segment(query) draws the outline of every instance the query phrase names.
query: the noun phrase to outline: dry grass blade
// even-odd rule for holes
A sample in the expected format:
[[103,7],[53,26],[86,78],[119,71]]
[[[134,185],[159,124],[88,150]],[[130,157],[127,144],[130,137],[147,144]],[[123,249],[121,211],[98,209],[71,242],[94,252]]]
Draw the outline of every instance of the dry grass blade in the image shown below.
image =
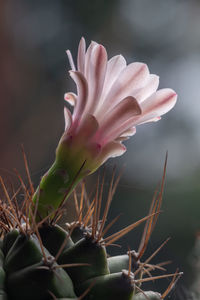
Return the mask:
[[[10,211],[8,206],[8,208],[4,207],[3,206],[4,213],[6,216],[7,220],[10,220],[7,222],[11,222],[9,223],[13,225],[14,228],[16,225],[16,224],[19,225],[18,222],[18,221],[12,213]],[[22,227],[22,232],[24,232],[23,229]]]
[[2,226],[1,230],[3,228],[7,233],[9,230],[9,228],[4,222],[0,221],[0,225]]
[[79,217],[78,218],[80,224],[82,221],[83,214],[84,204],[85,187],[85,184],[86,183],[82,182],[81,189],[81,197],[80,202],[79,213]]
[[15,209],[8,193],[5,185],[1,176],[0,177],[0,181],[3,188],[4,193],[8,202],[10,206],[10,208],[12,212],[12,214],[5,208],[4,207],[4,211],[11,216],[18,225],[21,231],[24,232],[24,231],[18,219],[18,217],[16,213]]
[[113,171],[112,176],[108,193],[108,197],[107,199],[101,224],[98,234],[98,241],[102,238],[102,234],[105,224],[111,203],[113,196],[115,192],[120,179],[120,174],[115,181],[114,183],[114,181],[116,169],[114,167]]
[[38,191],[38,192],[36,196],[36,200],[34,204],[33,205],[34,211],[33,216],[36,221],[36,216],[37,216],[41,219],[42,219],[38,211],[38,207],[39,201],[41,190],[40,186],[39,184]]
[[75,210],[77,215],[77,219],[79,215],[79,210],[78,199],[76,189],[74,189],[73,193],[73,197],[75,206]]
[[[152,228],[153,221],[155,217],[155,215],[149,220],[147,220],[145,226],[141,240],[138,250],[138,260],[142,257],[145,251],[149,241],[152,231],[153,231]],[[156,212],[157,204],[157,198],[156,196],[158,192],[158,190],[156,190],[154,194],[154,195],[149,211],[148,215],[152,214]]]
[[18,169],[14,169],[14,171],[16,175],[19,180],[22,187],[25,193],[28,197],[32,199],[32,198],[29,193],[28,189],[25,184],[21,176],[17,170]]
[[147,216],[132,224],[128,226],[116,233],[104,239],[105,243],[106,241],[106,246],[107,246],[122,237],[135,228],[145,221],[152,217],[152,215],[148,216]]
[[114,224],[115,223],[117,222],[121,215],[121,214],[116,217],[107,225],[102,233],[102,239],[104,236],[108,231]]
[[107,216],[109,209],[112,199],[112,191],[113,185],[115,174],[115,170],[113,170],[112,178],[111,181],[109,189],[108,196],[106,204],[104,211],[104,212],[101,225],[99,230],[98,239],[99,240],[101,239],[103,230],[107,217]]
[[16,197],[19,193],[21,189],[21,186],[20,186],[15,193],[14,188],[12,184],[12,188],[13,196],[12,195],[11,200],[13,204],[13,206],[15,206],[16,215],[17,215],[19,221],[20,221],[22,214],[20,211],[17,199]]
[[99,176],[98,174],[96,186],[96,191],[94,199],[94,211],[92,219],[92,236],[94,239],[97,230],[98,222],[97,218],[98,214],[97,212],[98,206],[98,202],[99,186]]
[[[138,251],[139,255],[138,256],[138,260],[142,257],[147,247],[149,240],[157,221],[158,217],[158,215],[156,215],[149,220],[146,223],[143,234]],[[162,202],[163,191],[164,189],[164,185],[166,173],[167,162],[168,156],[168,151],[166,154],[163,172],[161,183],[161,188],[159,192],[157,187],[150,207],[149,215],[150,214],[160,211]]]
[[135,276],[144,268],[147,263],[149,263],[152,258],[161,250],[170,239],[169,237],[168,239],[163,242],[159,248],[155,251],[154,252],[144,263],[141,263],[140,267],[136,270],[134,274],[135,274]]
[[[161,187],[160,192],[158,196],[160,199],[161,200],[157,203],[159,204],[158,206],[158,210],[160,210],[162,203],[162,199],[164,188],[166,173],[167,164],[168,156],[168,152],[167,150],[166,154],[164,166],[162,179],[161,183]],[[158,215],[157,218],[154,219],[153,226],[152,225],[153,229],[151,230],[153,230],[156,224],[157,221]]]
[[172,263],[172,261],[167,261],[165,262],[159,263],[155,265],[149,264],[148,263],[144,265],[146,266],[145,267],[149,268],[146,270],[151,270],[149,271],[157,269],[164,271],[166,271],[166,269],[162,267],[164,266]]
[[6,226],[8,226],[8,228],[13,228],[14,226],[13,222],[10,219],[6,214],[4,210],[4,208],[2,204],[0,202],[0,217],[2,221],[2,223]]
[[183,272],[179,272],[179,273],[167,274],[163,275],[155,276],[148,278],[144,278],[133,281],[136,283],[141,283],[151,281],[165,278],[174,277],[175,275],[176,274],[176,276],[180,276],[184,273]]
[[103,174],[100,186],[100,190],[98,202],[98,207],[97,216],[97,220],[100,220],[101,208],[102,203],[103,193],[105,178],[105,172],[106,168],[104,166]]
[[27,176],[28,180],[31,193],[31,195],[33,195],[35,191],[34,192],[34,187],[31,179],[30,172],[29,168],[28,163],[27,157],[25,152],[24,147],[25,146],[21,145],[22,152],[25,166]]
[[82,222],[84,226],[85,227],[86,227],[91,219],[92,215],[94,211],[94,203],[95,199],[93,199],[93,200],[88,208],[88,209],[82,221]]
[[27,232],[29,224],[28,223],[28,216],[30,215],[30,211],[32,207],[33,204],[32,197],[29,192],[21,176],[17,170],[15,168],[14,170],[20,182],[25,194],[23,204],[22,202],[22,206],[21,211],[23,212],[25,209],[25,213],[26,219],[25,217],[26,228],[26,232]]
[[152,277],[152,274],[149,272],[151,271],[145,268],[143,268],[142,273],[142,274],[146,274],[150,277]]
[[171,291],[175,285],[176,283],[179,279],[183,273],[178,273],[178,270],[176,270],[176,271],[173,278],[172,279],[172,280],[169,285],[165,292],[163,293],[161,298],[164,299]]
[[146,264],[145,267],[146,267],[146,271],[151,272],[149,271],[153,271],[157,269],[158,270],[164,271],[165,273],[166,269],[160,266],[156,265]]

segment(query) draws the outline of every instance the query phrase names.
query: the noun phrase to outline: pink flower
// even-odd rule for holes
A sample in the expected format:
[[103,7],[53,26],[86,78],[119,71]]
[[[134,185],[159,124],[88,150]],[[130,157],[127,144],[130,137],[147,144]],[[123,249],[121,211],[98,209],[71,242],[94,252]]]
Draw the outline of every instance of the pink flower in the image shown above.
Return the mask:
[[108,60],[106,49],[101,45],[92,41],[87,50],[84,38],[82,38],[79,44],[77,63],[77,69],[75,66],[69,49],[67,52],[71,67],[70,75],[74,81],[77,87],[77,94],[71,93],[66,93],[64,97],[66,101],[74,107],[73,114],[65,107],[65,131],[61,139],[60,144],[64,144],[74,150],[70,157],[75,159],[75,153],[82,153],[81,156],[84,156],[89,170],[92,171],[99,166],[110,157],[122,155],[126,150],[123,141],[136,133],[136,125],[160,120],[161,116],[171,110],[176,103],[177,95],[172,89],[164,89],[158,90],[159,80],[158,76],[150,73],[146,64],[137,62],[127,65],[126,61],[122,55],[117,55]]

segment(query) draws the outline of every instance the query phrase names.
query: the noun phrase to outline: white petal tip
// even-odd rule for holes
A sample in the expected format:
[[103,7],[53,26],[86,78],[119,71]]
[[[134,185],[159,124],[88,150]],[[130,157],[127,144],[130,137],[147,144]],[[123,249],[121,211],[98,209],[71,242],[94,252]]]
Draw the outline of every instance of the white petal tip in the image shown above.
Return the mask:
[[75,106],[77,100],[77,96],[73,93],[65,93],[64,96],[64,100],[72,106]]

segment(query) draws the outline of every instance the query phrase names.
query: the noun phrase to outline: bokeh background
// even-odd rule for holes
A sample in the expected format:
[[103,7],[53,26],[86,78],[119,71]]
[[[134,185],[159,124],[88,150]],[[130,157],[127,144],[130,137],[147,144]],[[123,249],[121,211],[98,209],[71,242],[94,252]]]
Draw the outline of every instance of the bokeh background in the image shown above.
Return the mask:
[[[161,179],[166,150],[169,154],[166,184],[161,215],[149,245],[146,257],[154,251],[167,237],[172,236],[171,240],[155,261],[173,260],[173,264],[168,269],[173,272],[177,267],[184,272],[184,276],[170,295],[171,299],[183,299],[182,289],[186,288],[194,279],[189,257],[193,247],[196,234],[200,229],[200,106],[200,0],[45,0],[39,1],[35,0],[0,0],[0,159],[0,174],[4,177],[11,177],[15,181],[13,174],[14,167],[24,176],[24,166],[19,144],[23,143],[30,162],[32,178],[36,187],[41,176],[50,166],[54,159],[54,151],[64,128],[63,111],[63,96],[66,91],[75,91],[75,87],[68,75],[69,66],[65,52],[68,47],[76,58],[78,42],[83,35],[88,43],[94,40],[106,46],[109,57],[120,53],[124,55],[128,62],[137,61],[147,62],[151,72],[160,75],[160,88],[167,87],[173,88],[178,94],[178,102],[174,109],[158,122],[138,127],[137,134],[126,143],[128,150],[122,157],[107,162],[108,178],[114,165],[124,171],[109,216],[114,217],[122,212],[120,220],[113,230],[129,224],[147,213],[156,185]],[[124,251],[129,247],[137,249],[142,228],[139,228],[121,241]],[[154,287],[162,290],[170,280],[155,282]],[[111,249],[116,255],[120,249]]]

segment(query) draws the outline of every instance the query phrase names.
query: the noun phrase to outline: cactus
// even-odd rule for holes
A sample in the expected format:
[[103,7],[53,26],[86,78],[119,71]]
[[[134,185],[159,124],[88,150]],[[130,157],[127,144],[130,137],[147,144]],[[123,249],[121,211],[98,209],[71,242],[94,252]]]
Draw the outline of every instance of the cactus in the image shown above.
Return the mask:
[[[86,199],[85,194],[85,184],[82,183],[80,200],[78,198],[75,188],[84,177],[94,172],[110,157],[118,156],[124,153],[126,149],[122,142],[136,132],[135,126],[143,123],[160,120],[160,116],[169,111],[176,104],[176,93],[170,89],[157,90],[158,86],[158,76],[149,73],[148,67],[142,63],[133,63],[127,66],[125,59],[121,56],[117,56],[108,61],[106,49],[101,45],[92,42],[86,52],[84,38],[80,41],[78,53],[77,71],[72,58],[71,53],[67,51],[72,69],[70,74],[77,86],[77,95],[70,93],[65,94],[65,100],[75,106],[73,114],[65,107],[65,130],[57,147],[55,162],[49,170],[42,178],[38,188],[34,190],[30,175],[26,157],[23,151],[26,170],[29,183],[27,187],[17,172],[22,187],[15,193],[10,196],[2,178],[0,180],[5,197],[0,201],[0,224],[1,228],[0,251],[0,300],[28,300],[74,299],[81,300],[112,300],[116,299],[125,300],[160,300],[165,298],[171,290],[181,273],[154,275],[150,274],[155,270],[165,271],[163,262],[156,265],[151,264],[151,260],[169,240],[164,241],[160,247],[154,251],[150,257],[143,261],[143,257],[160,212],[166,167],[166,161],[160,190],[156,192],[147,216],[127,226],[114,234],[108,235],[110,227],[117,221],[118,217],[107,224],[107,218],[112,199],[120,177],[115,180],[115,171],[113,171],[106,203],[104,209],[102,202],[105,173],[101,183],[98,177],[95,194],[92,199]],[[127,252],[117,256],[110,257],[108,248],[121,238],[140,224],[145,224],[140,244],[137,250],[127,249]],[[77,215],[74,221],[66,224],[64,229],[57,224],[64,210],[64,203],[74,190],[74,202]],[[166,290],[162,294],[152,291],[143,291],[143,283],[172,276],[171,282]],[[18,192],[22,189],[24,193],[24,200],[21,204],[16,200]]]
[[[146,249],[151,235],[159,214],[161,205],[164,180],[164,175],[159,193],[154,198],[147,216],[129,225],[118,232],[111,235],[107,235],[111,226],[117,221],[118,217],[106,225],[109,208],[119,179],[114,182],[114,172],[109,189],[106,203],[104,208],[102,207],[103,183],[98,182],[93,200],[89,203],[85,196],[85,184],[82,183],[80,200],[74,190],[74,200],[77,216],[73,222],[67,223],[65,229],[58,225],[57,221],[62,213],[62,209],[54,211],[54,217],[50,216],[37,223],[36,219],[37,209],[32,200],[33,194],[23,183],[25,198],[20,208],[9,194],[2,179],[1,182],[6,198],[5,202],[1,201],[1,230],[0,269],[0,299],[9,300],[19,299],[23,300],[73,299],[97,300],[101,299],[110,300],[114,299],[129,300],[162,300],[169,293],[180,273],[152,276],[150,272],[162,269],[164,264],[153,265],[149,262],[167,242],[167,240],[147,259],[142,262],[142,257]],[[128,249],[126,254],[110,257],[107,248],[143,222],[145,225],[139,249],[136,251]],[[162,295],[156,292],[142,290],[143,282],[172,276],[171,284]],[[28,219],[30,214],[32,218]]]

